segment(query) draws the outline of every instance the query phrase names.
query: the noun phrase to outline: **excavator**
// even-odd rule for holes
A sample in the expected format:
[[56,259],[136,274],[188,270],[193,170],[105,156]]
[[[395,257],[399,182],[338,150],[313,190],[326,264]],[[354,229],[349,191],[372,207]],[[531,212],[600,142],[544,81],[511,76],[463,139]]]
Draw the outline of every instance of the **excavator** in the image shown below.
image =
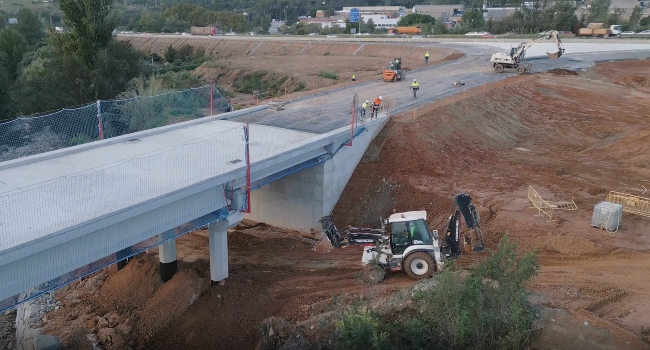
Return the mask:
[[[426,225],[427,211],[416,211],[397,213],[392,214],[388,219],[382,220],[380,229],[349,227],[346,237],[347,245],[364,245],[362,264],[371,268],[367,270],[365,279],[370,282],[377,283],[384,279],[387,270],[396,271],[404,270],[411,279],[419,280],[431,277],[435,272],[443,269],[445,260],[457,258],[461,253],[460,221],[462,216],[468,228],[472,251],[479,252],[485,249],[480,229],[479,216],[472,204],[472,199],[464,191],[454,197],[453,201],[457,209],[448,219],[445,237],[440,237],[437,230],[432,230]],[[330,229],[325,232],[332,242],[340,242],[338,231],[334,228],[335,232],[331,232],[332,226],[328,225]]]
[[491,60],[495,72],[499,73],[503,72],[505,68],[515,69],[518,75],[520,75],[530,71],[532,66],[531,64],[523,64],[522,62],[525,56],[526,50],[539,41],[553,39],[557,47],[558,51],[554,53],[547,53],[547,56],[551,59],[555,60],[561,57],[565,50],[556,30],[552,30],[540,35],[536,38],[528,42],[519,44],[519,46],[511,49],[510,53],[496,53],[491,56]]

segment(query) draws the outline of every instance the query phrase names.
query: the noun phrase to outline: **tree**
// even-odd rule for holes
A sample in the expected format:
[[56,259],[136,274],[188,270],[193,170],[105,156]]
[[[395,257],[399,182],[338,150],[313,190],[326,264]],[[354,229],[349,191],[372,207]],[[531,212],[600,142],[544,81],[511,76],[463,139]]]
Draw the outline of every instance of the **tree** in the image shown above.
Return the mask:
[[297,12],[289,10],[287,13],[287,15],[285,20],[285,24],[289,26],[297,22],[298,22]]
[[636,31],[639,25],[640,20],[642,15],[642,11],[640,7],[639,6],[635,6],[628,20],[627,26],[629,30]]
[[27,42],[29,46],[34,47],[38,46],[44,36],[41,23],[38,17],[28,9],[24,8],[18,12],[16,17],[18,22],[15,26],[15,29],[24,37]]
[[171,44],[170,44],[166,50],[164,54],[164,58],[166,62],[172,63],[176,60],[177,54],[176,50],[175,50]]
[[375,29],[375,24],[371,17],[363,27],[364,28],[364,32],[369,33],[373,33]]
[[611,0],[594,0],[591,4],[589,19],[589,22],[603,23],[607,21],[607,19],[609,12],[609,8],[611,4]]
[[431,16],[422,14],[417,14],[413,13],[403,17],[398,21],[397,26],[412,26],[418,24],[423,24],[428,23],[432,25],[435,24],[435,18]]
[[463,27],[466,27],[472,30],[476,30],[481,28],[484,24],[483,12],[479,9],[472,9],[467,11],[462,15],[461,20],[463,24]]
[[11,78],[15,78],[17,74],[19,65],[24,55],[27,51],[28,47],[27,43],[20,33],[10,28],[7,28],[0,31],[0,52],[4,57],[4,68]]
[[112,31],[116,28],[118,21],[111,13],[112,0],[60,0],[59,6],[65,15],[64,23],[69,31],[64,34],[58,35],[58,47],[65,55],[74,55],[80,58],[84,65],[92,68],[94,64],[94,59],[100,50],[107,47],[112,40]]
[[12,81],[10,76],[4,68],[0,65],[0,121],[11,119],[15,116],[16,112],[15,105],[12,100],[10,94],[10,86],[12,85]]

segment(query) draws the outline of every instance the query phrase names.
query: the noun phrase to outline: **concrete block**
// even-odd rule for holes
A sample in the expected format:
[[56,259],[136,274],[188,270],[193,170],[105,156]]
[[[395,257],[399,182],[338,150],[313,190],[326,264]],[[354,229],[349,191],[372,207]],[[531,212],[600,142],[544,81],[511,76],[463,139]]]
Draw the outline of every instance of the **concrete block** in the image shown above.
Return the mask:
[[39,335],[33,338],[33,342],[34,346],[34,350],[58,350],[60,347],[60,342],[58,338],[54,336],[48,335]]

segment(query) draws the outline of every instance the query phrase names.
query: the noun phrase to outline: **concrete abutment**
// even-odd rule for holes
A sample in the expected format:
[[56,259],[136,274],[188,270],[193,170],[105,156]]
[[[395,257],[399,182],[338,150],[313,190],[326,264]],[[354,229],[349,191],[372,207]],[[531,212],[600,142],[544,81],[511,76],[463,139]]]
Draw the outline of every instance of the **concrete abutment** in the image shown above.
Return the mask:
[[388,121],[388,117],[383,117],[359,126],[355,129],[355,136],[351,146],[339,146],[345,144],[350,139],[349,129],[343,128],[327,134],[332,138],[334,156],[325,157],[323,163],[307,168],[274,181],[251,193],[251,199],[252,213],[246,214],[246,218],[254,221],[263,222],[275,226],[307,232],[312,230],[321,231],[319,219],[330,214],[357,166],[371,142],[379,133]]

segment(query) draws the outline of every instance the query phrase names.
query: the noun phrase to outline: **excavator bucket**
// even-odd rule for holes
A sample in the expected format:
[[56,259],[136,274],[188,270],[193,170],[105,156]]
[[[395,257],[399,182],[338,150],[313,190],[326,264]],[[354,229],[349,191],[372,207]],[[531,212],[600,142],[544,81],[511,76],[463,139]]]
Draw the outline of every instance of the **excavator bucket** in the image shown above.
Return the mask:
[[563,53],[564,50],[560,50],[554,53],[546,53],[549,59],[555,60],[561,57]]

